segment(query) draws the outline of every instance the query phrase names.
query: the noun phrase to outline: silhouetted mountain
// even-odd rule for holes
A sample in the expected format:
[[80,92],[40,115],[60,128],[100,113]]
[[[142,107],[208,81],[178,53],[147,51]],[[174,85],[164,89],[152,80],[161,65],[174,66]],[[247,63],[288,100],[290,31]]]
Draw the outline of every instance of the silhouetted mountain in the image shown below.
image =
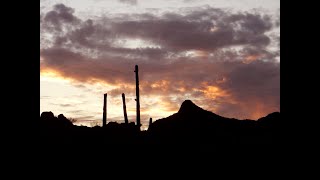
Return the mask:
[[149,133],[156,137],[160,140],[175,143],[184,143],[192,141],[195,143],[271,143],[272,135],[271,133],[274,127],[280,117],[280,113],[273,113],[257,121],[251,120],[240,120],[223,117],[201,108],[196,105],[190,100],[185,100],[182,104],[178,112],[168,117],[156,121],[150,126]]
[[258,120],[259,124],[262,126],[271,128],[275,128],[279,126],[280,122],[280,112],[274,112],[270,114],[269,114],[266,116],[259,119]]
[[280,119],[280,112],[272,113],[257,120],[240,120],[223,117],[209,111],[203,109],[189,100],[185,100],[182,104],[178,112],[166,118],[157,120],[150,125],[148,131],[140,131],[138,127],[133,122],[128,124],[122,123],[110,122],[104,127],[97,126],[93,127],[79,126],[73,125],[71,121],[61,114],[56,118],[52,112],[43,112],[36,124],[38,129],[39,136],[45,138],[43,142],[53,143],[92,144],[98,145],[119,144],[189,144],[207,144],[211,145],[226,144],[272,144]]
[[178,112],[180,114],[190,114],[197,113],[203,111],[204,111],[204,110],[196,105],[190,100],[185,100],[182,104]]
[[203,109],[196,105],[191,101],[187,100],[182,103],[182,104],[178,112],[166,118],[160,119],[156,121],[150,126],[150,130],[148,131],[155,131],[159,132],[165,130],[167,132],[171,130],[181,130],[184,128],[188,128],[192,129],[199,128],[206,128],[210,127],[214,125],[219,125],[223,120],[226,123],[233,120],[217,115],[209,111]]

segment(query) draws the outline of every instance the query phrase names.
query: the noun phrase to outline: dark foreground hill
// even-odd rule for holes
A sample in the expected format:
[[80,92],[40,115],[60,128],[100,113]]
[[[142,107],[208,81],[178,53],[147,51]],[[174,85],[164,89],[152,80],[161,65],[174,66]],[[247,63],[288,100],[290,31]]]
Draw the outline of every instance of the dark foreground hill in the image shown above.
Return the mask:
[[175,145],[212,145],[249,144],[259,144],[268,145],[272,144],[277,136],[277,132],[280,121],[280,112],[273,113],[256,121],[252,120],[241,120],[226,118],[205,110],[199,107],[189,100],[185,100],[182,104],[178,112],[166,118],[160,119],[151,124],[147,131],[139,131],[134,123],[124,124],[120,124],[113,122],[109,122],[106,127],[95,127],[75,126],[66,118],[62,115],[56,117],[50,112],[43,112],[39,120],[35,122],[33,131],[35,136],[33,137],[43,143],[52,144],[82,145],[99,146],[105,146],[117,144],[149,145],[153,144],[160,145],[168,144]]
[[280,113],[278,112],[273,113],[256,121],[252,120],[241,120],[226,118],[205,110],[199,107],[189,100],[185,100],[181,106],[178,112],[166,118],[161,119],[153,123],[149,128],[149,132],[154,139],[158,142],[167,143],[165,142],[174,143],[193,143],[216,144],[248,144],[268,144],[272,143],[280,120]]

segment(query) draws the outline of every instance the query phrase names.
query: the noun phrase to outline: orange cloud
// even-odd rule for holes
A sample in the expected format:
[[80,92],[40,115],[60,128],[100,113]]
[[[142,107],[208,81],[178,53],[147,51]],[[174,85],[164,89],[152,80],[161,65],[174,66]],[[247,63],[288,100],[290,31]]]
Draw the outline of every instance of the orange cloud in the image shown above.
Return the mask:
[[230,96],[227,92],[223,90],[219,87],[217,86],[209,85],[209,83],[208,82],[204,82],[200,84],[204,87],[204,89],[200,89],[194,88],[195,91],[198,91],[203,92],[206,97],[211,99],[215,99],[219,97],[226,97]]
[[154,83],[153,82],[150,86],[153,88],[159,88],[164,89],[164,90],[168,88],[169,82],[170,81],[165,80],[161,80],[159,81],[158,81]]
[[50,69],[40,69],[40,76],[51,77],[60,78],[64,78],[59,71],[57,71]]
[[254,61],[255,61],[263,55],[248,55],[250,56],[246,56],[242,62],[246,64],[248,64]]

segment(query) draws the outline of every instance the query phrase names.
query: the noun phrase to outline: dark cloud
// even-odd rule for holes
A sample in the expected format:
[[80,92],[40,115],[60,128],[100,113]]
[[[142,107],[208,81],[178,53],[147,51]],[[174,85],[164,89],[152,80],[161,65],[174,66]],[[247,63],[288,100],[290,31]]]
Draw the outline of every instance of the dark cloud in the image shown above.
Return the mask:
[[79,22],[79,19],[73,15],[74,11],[74,9],[67,7],[63,4],[56,4],[55,6],[54,4],[53,10],[46,13],[46,14],[43,18],[44,24],[45,22],[44,26],[46,26],[46,29],[50,29],[59,31],[63,30],[61,29],[64,23],[65,24],[75,24]]
[[[140,77],[141,95],[151,97],[155,95],[162,95],[161,102],[170,111],[177,109],[184,99],[190,99],[203,106],[212,110],[221,115],[253,118],[280,109],[280,65],[274,61],[280,55],[278,51],[271,51],[266,47],[279,36],[266,35],[273,29],[273,20],[271,16],[254,13],[234,13],[209,7],[203,7],[198,9],[190,8],[181,13],[168,12],[161,15],[145,14],[133,14],[121,15],[116,18],[110,17],[82,20],[74,16],[73,9],[60,4],[55,6],[52,10],[44,15],[41,28],[43,38],[46,33],[53,35],[48,46],[42,46],[40,54],[42,59],[41,66],[41,71],[56,71],[62,76],[84,83],[102,82],[119,87],[107,93],[113,95],[126,94],[129,99],[134,95],[134,65],[138,64],[140,68]],[[123,46],[131,39],[141,39],[146,46],[137,48],[130,48]],[[121,104],[120,98],[117,103]]]
[[77,113],[75,114],[79,113],[83,113],[85,111],[79,110],[75,110],[73,111],[68,111],[68,113]]
[[59,104],[59,106],[64,107],[72,107],[74,105],[70,104]]
[[138,1],[137,3],[137,0],[118,0],[119,2],[131,5],[137,5]]
[[249,44],[253,46],[265,46],[270,43],[270,39],[264,33],[272,28],[270,17],[257,14],[251,14],[247,13],[243,14],[228,14],[219,10],[209,8],[202,11],[195,11],[185,15],[170,13],[165,14],[157,19],[153,20],[135,21],[130,21],[114,22],[112,25],[112,29],[122,36],[132,38],[143,38],[170,49],[177,50],[188,50],[192,49],[207,50],[215,50],[222,47],[245,44]]
[[40,99],[51,99],[53,97],[49,96],[40,96]]
[[62,107],[73,107],[74,105],[73,104],[65,103],[49,103],[52,105],[56,105]]
[[[137,15],[132,15],[122,16],[119,20],[110,19],[102,21],[96,20],[96,23],[91,20],[82,21],[81,25],[71,28],[65,36],[60,36],[56,37],[56,45],[60,46],[69,42],[74,46],[78,45],[93,49],[94,48],[117,51],[126,51],[123,53],[138,53],[135,51],[131,51],[124,49],[112,49],[113,44],[117,39],[126,38],[138,38],[158,45],[170,51],[197,49],[204,50],[214,50],[223,47],[236,45],[249,44],[253,46],[265,46],[270,43],[270,39],[264,33],[272,28],[272,24],[269,16],[263,15],[246,13],[230,14],[219,9],[211,8],[206,8],[199,10],[193,10],[185,15],[174,13],[166,13],[159,17],[149,14]],[[47,13],[44,19],[50,24],[54,24],[56,29],[61,28],[61,22],[79,22],[78,18],[74,17],[72,9],[60,4],[55,6],[54,10]],[[148,17],[143,20],[142,17]]]

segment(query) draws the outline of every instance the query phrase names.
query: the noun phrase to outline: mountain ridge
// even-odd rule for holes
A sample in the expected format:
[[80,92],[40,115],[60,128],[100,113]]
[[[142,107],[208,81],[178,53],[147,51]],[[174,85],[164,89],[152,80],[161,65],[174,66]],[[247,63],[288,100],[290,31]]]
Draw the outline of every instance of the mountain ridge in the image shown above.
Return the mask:
[[279,123],[280,116],[280,112],[273,112],[264,117],[262,117],[257,120],[252,120],[248,119],[242,120],[220,116],[210,111],[208,111],[196,105],[190,100],[185,100],[182,104],[178,112],[168,117],[157,120],[149,126],[148,131],[155,136],[170,142],[179,142],[192,141],[196,142],[200,140],[203,142],[207,142],[214,139],[220,142],[252,142],[250,141],[259,142],[270,142],[273,136],[273,132]]
[[229,118],[223,117],[199,107],[190,100],[185,100],[181,105],[180,109],[175,113],[165,118],[159,119],[149,125],[148,131],[140,131],[138,126],[133,122],[128,124],[122,123],[110,122],[104,127],[97,126],[93,127],[79,126],[74,125],[66,118],[61,114],[56,118],[52,112],[43,112],[36,124],[35,132],[46,138],[45,142],[69,142],[81,144],[91,143],[98,144],[177,144],[215,144],[272,144],[273,140],[277,135],[276,133],[279,129],[280,119],[280,112],[274,112],[267,115],[256,120],[240,120],[233,118]]

